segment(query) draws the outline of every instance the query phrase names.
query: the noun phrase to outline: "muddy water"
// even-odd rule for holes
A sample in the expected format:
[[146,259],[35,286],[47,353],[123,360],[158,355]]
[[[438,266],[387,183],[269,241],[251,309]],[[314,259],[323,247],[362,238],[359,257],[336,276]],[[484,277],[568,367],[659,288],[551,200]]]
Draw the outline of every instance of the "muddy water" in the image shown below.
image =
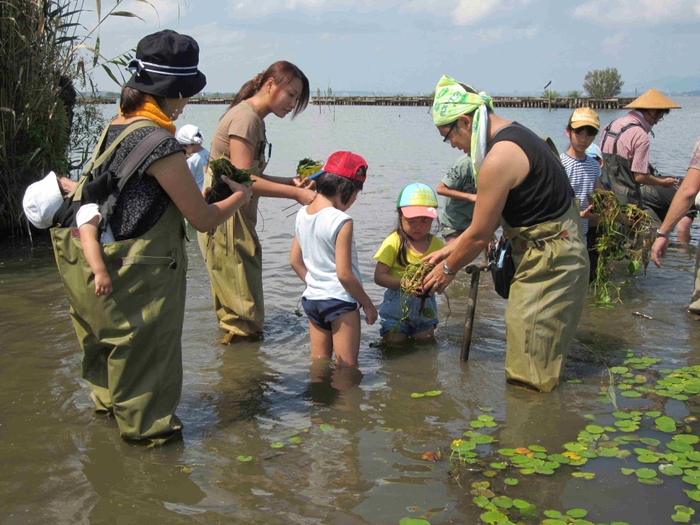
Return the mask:
[[[450,461],[422,462],[423,452],[441,450],[445,454],[479,414],[491,414],[498,426],[484,430],[499,443],[477,447],[479,456],[495,462],[495,449],[539,444],[556,453],[591,421],[582,416],[591,413],[607,425],[611,406],[598,400],[600,388],[609,385],[605,363],[619,363],[618,350],[661,359],[658,367],[671,368],[698,363],[699,323],[684,312],[692,286],[693,245],[671,249],[665,269],[650,268],[647,277],[624,278],[623,303],[610,310],[586,307],[566,372],[566,381],[551,395],[542,395],[504,385],[504,302],[494,293],[489,277],[482,278],[470,362],[460,364],[459,353],[468,277],[464,274],[449,289],[449,302],[440,299],[440,325],[435,345],[387,350],[369,347],[378,337],[377,326],[363,329],[359,374],[310,367],[306,319],[295,315],[303,287],[287,264],[295,209],[281,210],[288,204],[265,199],[261,206],[260,235],[264,250],[266,320],[264,340],[221,347],[208,282],[196,241],[189,244],[188,302],[183,341],[185,384],[178,414],[185,423],[184,441],[157,450],[122,443],[112,418],[94,415],[87,388],[80,380],[80,352],[68,315],[67,304],[49,247],[41,243],[32,250],[22,241],[10,239],[3,242],[0,271],[0,523],[337,524],[395,524],[405,517],[424,517],[431,523],[478,523],[482,511],[471,502],[470,482],[487,479],[477,471],[462,470],[457,480],[449,477]],[[300,157],[323,157],[335,149],[349,149],[365,155],[371,167],[366,189],[349,212],[355,219],[361,268],[371,297],[379,303],[382,291],[371,283],[374,252],[395,223],[394,201],[402,185],[413,180],[435,185],[458,153],[441,143],[424,108],[338,108],[335,113],[312,107],[294,122],[270,119],[267,132],[273,145],[270,174],[290,174]],[[634,459],[596,458],[581,469],[597,474],[591,482],[570,477],[578,468],[563,465],[553,476],[511,474],[521,481],[505,493],[534,503],[541,509],[585,508],[594,523],[621,521],[636,525],[668,523],[675,504],[689,505],[681,479],[665,479],[664,486],[646,486],[620,473],[620,466],[640,467]],[[698,99],[683,99],[684,109],[665,119],[652,142],[652,157],[664,174],[683,174],[697,136]],[[561,149],[568,111],[506,110],[499,112],[554,137]],[[678,419],[697,412],[697,400],[679,401],[647,395],[639,399],[616,398],[620,406],[662,411]],[[224,107],[188,107],[181,121],[200,124],[208,140]],[[442,390],[438,397],[413,399],[410,393]],[[606,112],[604,123],[624,112]],[[634,312],[646,313],[655,319],[635,317]],[[651,434],[648,423],[638,434]],[[694,245],[700,232],[693,229]]]

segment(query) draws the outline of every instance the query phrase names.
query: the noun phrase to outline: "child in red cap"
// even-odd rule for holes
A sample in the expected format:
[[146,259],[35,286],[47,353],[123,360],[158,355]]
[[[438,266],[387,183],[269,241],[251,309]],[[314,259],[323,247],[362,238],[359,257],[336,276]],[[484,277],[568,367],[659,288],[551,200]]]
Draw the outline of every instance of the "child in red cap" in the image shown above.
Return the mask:
[[312,359],[331,359],[334,350],[337,364],[347,366],[355,366],[358,360],[360,337],[360,308],[364,309],[367,324],[372,325],[378,317],[377,310],[363,288],[353,236],[353,220],[345,212],[355,201],[366,178],[367,164],[363,158],[350,152],[342,151],[331,154],[321,171],[309,177],[316,181],[317,198],[309,205],[302,207],[297,214],[294,238],[290,256],[290,264],[299,277],[307,284],[302,297],[302,305],[309,319],[311,353]]

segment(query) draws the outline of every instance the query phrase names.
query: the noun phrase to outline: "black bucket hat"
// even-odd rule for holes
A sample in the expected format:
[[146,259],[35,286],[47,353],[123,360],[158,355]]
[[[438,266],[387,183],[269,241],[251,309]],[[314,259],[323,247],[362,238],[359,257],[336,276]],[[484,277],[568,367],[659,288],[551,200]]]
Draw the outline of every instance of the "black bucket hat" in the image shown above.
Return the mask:
[[165,30],[143,37],[137,45],[136,58],[129,62],[127,69],[134,74],[125,85],[144,93],[167,98],[188,98],[200,92],[206,86],[206,76],[198,70],[199,47],[196,41],[189,36],[180,34],[171,30]]

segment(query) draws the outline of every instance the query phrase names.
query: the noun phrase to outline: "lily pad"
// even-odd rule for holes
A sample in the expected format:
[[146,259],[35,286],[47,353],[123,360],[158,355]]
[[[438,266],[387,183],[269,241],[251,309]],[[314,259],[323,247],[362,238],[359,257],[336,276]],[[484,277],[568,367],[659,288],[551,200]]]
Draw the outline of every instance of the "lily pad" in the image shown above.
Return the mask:
[[700,502],[700,490],[695,490],[693,491],[689,490],[685,490],[686,495],[692,500],[698,502]]
[[514,486],[518,484],[518,479],[514,478],[506,478],[505,477],[504,482],[507,485]]
[[657,428],[663,432],[672,433],[676,431],[676,423],[671,417],[663,416],[656,419],[655,422]]
[[699,437],[695,435],[685,434],[681,434],[673,436],[672,440],[677,441],[692,445],[693,444],[700,442],[700,438]]
[[578,478],[588,480],[594,479],[595,478],[595,474],[591,472],[573,472],[571,477]]
[[514,499],[513,502],[513,506],[520,510],[523,510],[528,508],[532,505],[530,503],[524,500],[520,499]]
[[284,447],[284,443],[279,442],[275,442],[270,444],[270,447],[273,448],[277,449],[282,448]]
[[492,502],[497,506],[504,509],[509,509],[513,507],[513,501],[511,498],[504,496],[500,496],[493,498]]
[[641,463],[649,464],[656,463],[660,460],[657,456],[649,454],[642,454],[636,459]]
[[666,444],[667,449],[677,452],[694,452],[692,445],[686,443],[681,441],[672,441]]
[[404,518],[400,520],[399,525],[430,525],[430,523],[426,520],[418,518]]
[[620,366],[610,367],[610,371],[614,374],[623,374],[628,372],[630,370],[626,367]]
[[423,393],[411,393],[411,397],[414,398],[420,398],[425,397],[425,394]]
[[683,475],[683,469],[674,465],[667,464],[659,465],[659,471],[663,474],[670,476],[678,476]]
[[292,436],[289,440],[289,442],[293,444],[297,444],[301,442],[301,438],[297,436],[293,437]]
[[514,456],[518,453],[513,449],[509,449],[505,448],[503,449],[499,449],[498,452],[500,454],[509,457]]
[[640,442],[647,445],[655,447],[660,445],[660,440],[652,438],[642,438],[641,437]]
[[547,452],[547,449],[544,447],[536,445],[530,445],[528,448],[533,452],[543,453]]
[[554,510],[547,510],[542,513],[549,518],[557,519],[558,518],[562,517],[562,513],[558,511]]
[[241,462],[249,462],[253,460],[253,458],[252,456],[248,456],[238,455],[236,459]]
[[434,397],[438,396],[442,394],[442,391],[437,390],[435,391],[431,391],[425,392],[425,394],[424,395],[428,397]]
[[578,519],[585,517],[588,513],[586,510],[578,508],[574,508],[576,509],[571,509],[567,511],[566,512],[567,515],[573,518]]
[[496,511],[489,511],[491,512],[484,513],[480,515],[481,520],[488,524],[495,524],[502,520],[506,519],[507,517],[506,515],[500,512]]
[[601,434],[605,431],[604,430],[603,428],[597,425],[587,425],[585,428],[587,432],[591,433],[592,434]]
[[638,482],[650,485],[660,485],[664,483],[661,479],[655,478],[638,478]]
[[637,477],[641,479],[650,479],[656,477],[657,475],[656,471],[652,469],[646,468],[641,468],[634,471],[634,472]]
[[638,398],[642,396],[639,392],[632,390],[627,390],[622,392],[619,394],[623,397],[632,398]]

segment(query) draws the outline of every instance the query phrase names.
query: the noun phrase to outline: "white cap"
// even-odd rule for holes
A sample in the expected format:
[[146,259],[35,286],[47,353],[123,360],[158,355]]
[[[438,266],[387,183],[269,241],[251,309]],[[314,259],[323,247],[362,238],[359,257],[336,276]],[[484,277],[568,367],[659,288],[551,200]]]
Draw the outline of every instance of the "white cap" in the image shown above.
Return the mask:
[[196,126],[191,124],[186,124],[180,128],[177,132],[176,137],[179,143],[183,145],[198,144],[202,144],[203,140],[203,136],[200,129]]
[[594,158],[598,158],[602,159],[603,155],[601,150],[599,146],[593,143],[587,148],[586,153],[587,155]]
[[41,180],[30,185],[25,192],[23,200],[23,206],[25,214],[29,221],[35,226],[40,229],[49,228],[53,223],[53,217],[63,202],[63,198],[56,175],[52,171]]

